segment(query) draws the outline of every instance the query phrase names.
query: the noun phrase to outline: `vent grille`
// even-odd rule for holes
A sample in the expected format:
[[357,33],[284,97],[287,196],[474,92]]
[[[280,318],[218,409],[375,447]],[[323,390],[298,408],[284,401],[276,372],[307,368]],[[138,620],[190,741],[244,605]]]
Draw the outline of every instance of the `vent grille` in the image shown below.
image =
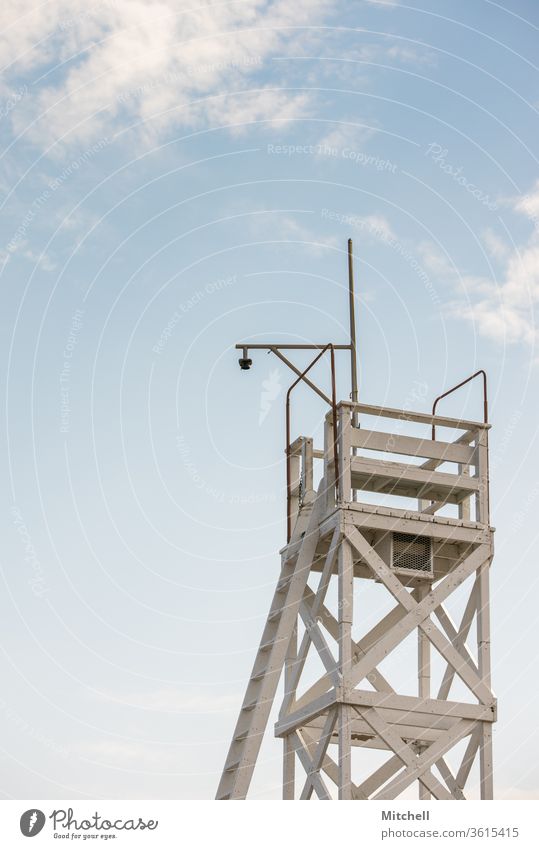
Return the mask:
[[397,569],[403,569],[417,572],[432,573],[431,541],[429,537],[416,536],[403,533],[393,532],[392,568]]

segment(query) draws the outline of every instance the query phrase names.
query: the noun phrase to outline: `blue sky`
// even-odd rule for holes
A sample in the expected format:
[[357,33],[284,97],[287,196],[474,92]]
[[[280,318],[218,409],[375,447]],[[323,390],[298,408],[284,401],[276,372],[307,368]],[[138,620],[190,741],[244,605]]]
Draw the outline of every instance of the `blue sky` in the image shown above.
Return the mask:
[[[0,122],[2,393],[2,605],[0,788],[3,798],[181,798],[212,797],[278,571],[278,549],[284,544],[284,394],[290,374],[262,351],[249,374],[239,373],[235,342],[239,340],[347,341],[346,238],[353,237],[356,259],[361,396],[369,402],[399,407],[412,397],[427,411],[435,395],[478,368],[487,368],[490,382],[492,495],[497,554],[493,570],[493,679],[501,707],[496,739],[497,791],[500,797],[538,798],[539,774],[530,750],[537,747],[535,659],[536,522],[538,504],[536,428],[538,365],[534,309],[539,295],[539,176],[537,166],[537,6],[532,2],[314,2],[156,3],[9,0],[0,10]],[[254,790],[259,797],[278,797],[280,747],[269,735]],[[319,434],[322,411],[315,400],[298,395],[294,431]],[[447,412],[481,417],[480,393],[475,386],[447,405]],[[339,395],[349,396],[348,360],[339,359]]]

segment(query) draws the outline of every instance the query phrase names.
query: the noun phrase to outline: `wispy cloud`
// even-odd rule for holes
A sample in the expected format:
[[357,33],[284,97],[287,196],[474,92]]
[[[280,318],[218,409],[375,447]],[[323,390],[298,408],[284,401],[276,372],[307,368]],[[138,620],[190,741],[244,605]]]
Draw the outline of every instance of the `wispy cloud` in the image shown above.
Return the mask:
[[334,5],[334,0],[298,0],[293,5],[283,0],[244,0],[240,3],[181,3],[165,0],[149,4],[140,0],[103,0],[89,5],[83,0],[57,0],[53,3],[36,4],[31,0],[7,0],[0,8],[0,55],[7,80],[28,82],[28,93],[9,115],[15,130],[43,147],[61,141],[78,142],[109,134],[135,123],[144,127],[140,134],[151,139],[175,125],[195,125],[204,120],[212,124],[244,123],[268,118],[284,122],[308,109],[308,96],[279,91],[278,81],[272,86],[258,80],[265,62],[276,52],[301,51],[301,24],[322,23]]
[[505,259],[510,252],[510,246],[496,233],[491,228],[487,228],[482,235],[485,246],[490,255],[496,260]]
[[499,281],[486,278],[464,278],[463,282],[472,293],[477,293],[481,296],[472,303],[455,303],[452,308],[453,314],[473,322],[481,335],[498,342],[510,344],[524,342],[533,345],[536,339],[535,306],[539,299],[539,181],[537,181],[530,192],[524,196],[512,199],[510,204],[514,212],[525,215],[533,226],[527,242],[512,250],[490,232],[483,235],[488,248],[503,264],[503,271]]
[[351,120],[350,123],[343,122],[329,130],[317,143],[317,147],[334,149],[338,151],[349,149],[360,151],[368,140],[377,132],[377,129],[371,126],[361,126]]

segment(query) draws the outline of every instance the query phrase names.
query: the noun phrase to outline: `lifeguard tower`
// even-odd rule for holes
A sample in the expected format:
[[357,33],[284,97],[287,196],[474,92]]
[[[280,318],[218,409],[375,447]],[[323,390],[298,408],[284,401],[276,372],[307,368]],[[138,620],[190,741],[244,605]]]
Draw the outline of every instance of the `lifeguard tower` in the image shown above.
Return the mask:
[[[287,510],[288,540],[281,553],[281,570],[217,792],[217,799],[245,799],[280,680],[284,672],[284,697],[274,734],[283,741],[283,799],[396,799],[417,781],[419,799],[463,799],[474,760],[479,759],[481,799],[493,799],[492,728],[497,713],[490,677],[489,570],[493,555],[493,532],[489,520],[487,375],[480,370],[435,400],[431,414],[359,403],[357,393],[352,244],[348,243],[351,343],[298,346],[240,343],[242,369],[251,367],[250,352],[258,348],[271,351],[298,375],[286,397]],[[290,438],[290,407],[292,392],[301,380],[327,403],[323,446],[315,447],[311,437]],[[437,414],[439,400],[476,378],[483,380],[484,421],[467,421]],[[418,642],[411,672],[417,680],[415,695],[399,693],[378,667],[414,633]],[[365,581],[376,581],[392,598],[392,608],[358,639],[354,634],[365,611],[353,609]],[[344,349],[351,353],[352,400],[336,400],[335,354]],[[384,761],[359,782],[355,780],[356,749],[383,750]],[[312,366],[326,355],[331,361],[331,389],[328,395],[308,377]],[[468,587],[460,622],[453,622],[446,605],[449,596]],[[303,372],[287,358],[293,348],[314,350],[314,359]],[[311,652],[319,657],[321,673],[314,679],[305,677]],[[444,665],[435,687],[431,671],[432,648]],[[454,748],[459,752],[458,765],[450,767],[445,756]],[[449,698],[455,680],[460,680],[459,699]],[[322,469],[318,487],[313,485],[317,463]]]

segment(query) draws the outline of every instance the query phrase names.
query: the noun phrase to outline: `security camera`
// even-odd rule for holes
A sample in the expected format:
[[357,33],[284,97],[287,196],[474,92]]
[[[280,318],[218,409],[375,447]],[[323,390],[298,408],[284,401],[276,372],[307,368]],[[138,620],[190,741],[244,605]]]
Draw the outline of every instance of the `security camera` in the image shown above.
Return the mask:
[[252,363],[252,359],[245,357],[243,357],[238,360],[239,364],[241,370],[249,370],[251,367]]

